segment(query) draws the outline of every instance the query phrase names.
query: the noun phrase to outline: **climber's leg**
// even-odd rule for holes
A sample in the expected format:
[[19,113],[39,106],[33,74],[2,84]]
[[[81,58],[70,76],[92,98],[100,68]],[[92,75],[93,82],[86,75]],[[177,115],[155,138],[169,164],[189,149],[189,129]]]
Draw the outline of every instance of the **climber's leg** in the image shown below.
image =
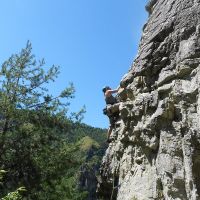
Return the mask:
[[112,127],[110,126],[108,129],[107,138],[107,142],[110,143],[111,141],[110,136],[112,131]]
[[110,116],[109,119],[110,125],[108,129],[107,136],[107,142],[111,142],[110,136],[112,132],[113,128],[115,125],[115,121],[113,116]]

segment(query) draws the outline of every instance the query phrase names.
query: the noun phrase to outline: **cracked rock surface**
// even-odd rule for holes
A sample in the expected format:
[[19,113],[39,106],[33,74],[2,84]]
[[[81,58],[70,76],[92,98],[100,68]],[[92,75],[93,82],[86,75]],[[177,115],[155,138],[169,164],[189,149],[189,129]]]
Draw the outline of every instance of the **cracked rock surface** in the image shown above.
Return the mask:
[[149,13],[149,17],[148,22],[144,25],[143,32],[137,56],[131,68],[121,81],[120,86],[126,89],[118,95],[121,96],[120,113],[120,119],[116,124],[115,128],[112,133],[112,141],[109,146],[103,159],[100,172],[101,176],[99,181],[98,192],[99,199],[136,200],[200,200],[200,0],[150,0],[146,8]]

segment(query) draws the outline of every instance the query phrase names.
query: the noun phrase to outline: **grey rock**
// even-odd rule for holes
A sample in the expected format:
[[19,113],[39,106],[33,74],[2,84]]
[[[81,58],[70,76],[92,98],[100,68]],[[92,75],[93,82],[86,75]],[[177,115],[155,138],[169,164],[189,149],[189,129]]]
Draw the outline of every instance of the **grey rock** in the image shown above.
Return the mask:
[[109,146],[107,151],[103,159],[100,171],[101,177],[101,181],[97,190],[99,199],[109,199],[126,200],[196,200],[200,200],[200,87],[200,0],[151,0],[146,7],[149,13],[149,18],[143,29],[142,36],[138,51],[138,54],[129,71],[122,79],[120,86],[126,89],[121,99],[120,112],[121,119],[112,133],[114,140]]

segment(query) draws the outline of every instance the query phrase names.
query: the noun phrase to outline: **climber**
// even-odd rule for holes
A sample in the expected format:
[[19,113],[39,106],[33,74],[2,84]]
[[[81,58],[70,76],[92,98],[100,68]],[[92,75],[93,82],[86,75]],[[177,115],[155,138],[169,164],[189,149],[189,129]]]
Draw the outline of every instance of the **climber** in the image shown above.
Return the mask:
[[115,125],[115,123],[119,116],[119,103],[116,96],[111,95],[119,91],[120,87],[116,88],[118,89],[113,90],[108,86],[104,86],[102,90],[104,94],[106,104],[106,108],[104,110],[104,114],[106,114],[109,118],[109,122],[110,124],[108,130],[107,137],[107,141],[108,143],[111,142],[110,137],[112,131]]

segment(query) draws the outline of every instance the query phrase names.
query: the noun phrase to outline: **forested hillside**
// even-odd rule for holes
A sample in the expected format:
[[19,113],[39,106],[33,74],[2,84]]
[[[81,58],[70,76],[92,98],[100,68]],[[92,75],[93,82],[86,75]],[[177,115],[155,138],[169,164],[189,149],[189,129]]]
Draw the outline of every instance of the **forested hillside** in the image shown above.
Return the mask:
[[[56,65],[47,69],[43,67],[45,63],[42,61],[36,62],[29,42],[26,47],[18,54],[12,55],[7,61],[2,64],[0,72],[0,165],[0,198],[4,200],[32,199],[49,200],[87,199],[91,192],[90,186],[84,183],[85,178],[82,172],[84,171],[96,173],[105,148],[106,130],[91,127],[80,122],[86,109],[80,109],[79,113],[68,114],[69,105],[70,99],[74,97],[75,90],[72,84],[63,91],[57,97],[53,97],[46,88],[46,84],[55,79],[59,73],[59,69]],[[94,187],[92,191],[94,194]]]

